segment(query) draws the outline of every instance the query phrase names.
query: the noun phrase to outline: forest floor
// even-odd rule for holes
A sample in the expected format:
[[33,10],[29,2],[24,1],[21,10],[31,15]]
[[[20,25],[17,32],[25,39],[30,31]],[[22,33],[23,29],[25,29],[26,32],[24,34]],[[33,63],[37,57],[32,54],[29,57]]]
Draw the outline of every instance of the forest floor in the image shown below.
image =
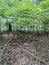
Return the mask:
[[32,33],[28,32],[30,33],[20,32],[10,32],[12,33],[8,33],[0,34],[0,65],[49,65],[49,34],[45,33],[46,34],[42,33],[43,34]]

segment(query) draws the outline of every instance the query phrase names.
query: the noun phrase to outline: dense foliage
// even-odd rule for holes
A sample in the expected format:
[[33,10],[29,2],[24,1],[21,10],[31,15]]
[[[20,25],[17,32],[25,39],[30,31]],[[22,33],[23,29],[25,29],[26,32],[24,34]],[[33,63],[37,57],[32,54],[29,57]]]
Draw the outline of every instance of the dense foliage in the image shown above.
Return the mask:
[[[49,0],[0,0],[0,29],[1,31],[1,26],[2,28],[4,23],[5,25],[5,21],[7,24],[7,22],[11,22],[14,27],[13,26],[13,30],[20,29],[18,30],[32,31],[36,31],[47,30],[45,31],[49,30]],[[1,24],[1,22],[2,23],[2,27]]]

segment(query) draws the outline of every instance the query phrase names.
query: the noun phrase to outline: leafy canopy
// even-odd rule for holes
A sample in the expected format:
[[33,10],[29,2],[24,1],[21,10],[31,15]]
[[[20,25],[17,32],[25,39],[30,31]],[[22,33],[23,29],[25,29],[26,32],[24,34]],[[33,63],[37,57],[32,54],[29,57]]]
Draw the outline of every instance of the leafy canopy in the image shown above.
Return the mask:
[[[37,5],[36,2],[35,3],[36,5],[34,5],[34,2],[35,0],[0,0],[0,20],[3,19],[3,18],[11,22],[14,22],[15,21],[15,22],[18,22],[18,24],[22,25],[20,23],[25,23],[28,24],[28,21],[30,25],[36,24],[35,23],[40,23],[43,22],[44,26],[46,26],[46,24],[44,23],[46,22],[49,21],[49,0],[40,0],[40,2],[37,1],[38,3]],[[38,26],[39,24],[37,25]],[[46,20],[46,21],[45,20]],[[45,22],[44,22],[45,21]],[[49,22],[48,22],[49,23]]]

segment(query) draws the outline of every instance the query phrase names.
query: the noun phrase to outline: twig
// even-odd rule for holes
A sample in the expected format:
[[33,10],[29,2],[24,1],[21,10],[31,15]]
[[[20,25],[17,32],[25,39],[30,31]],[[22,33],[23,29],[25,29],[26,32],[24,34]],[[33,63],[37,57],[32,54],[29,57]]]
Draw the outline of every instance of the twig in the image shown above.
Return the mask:
[[[36,61],[39,61],[37,60],[41,61],[47,65],[49,64],[47,63],[43,60],[40,58],[43,58],[35,55],[33,55],[33,53],[29,51],[29,50],[24,47],[26,46],[22,46],[20,43],[19,45],[23,48],[21,49],[26,51],[37,59]],[[38,53],[37,51],[35,54]]]
[[1,55],[0,63],[2,59],[2,56],[6,48],[9,44],[9,42],[14,38],[9,39],[7,42],[7,40],[3,43],[5,43],[3,50],[0,55]]

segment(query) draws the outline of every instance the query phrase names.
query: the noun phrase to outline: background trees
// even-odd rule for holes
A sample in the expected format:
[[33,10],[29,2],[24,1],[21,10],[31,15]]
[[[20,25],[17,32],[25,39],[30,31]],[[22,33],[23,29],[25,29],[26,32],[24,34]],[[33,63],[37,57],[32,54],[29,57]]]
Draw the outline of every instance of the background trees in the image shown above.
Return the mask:
[[[15,29],[17,28],[17,29],[21,30],[25,30],[29,31],[27,30],[31,31],[35,30],[34,31],[46,30],[49,30],[49,0],[0,0],[0,25],[2,20],[3,23],[1,24],[6,23],[4,22],[5,20],[7,24],[7,22],[9,22],[14,23],[11,25],[14,25]],[[15,27],[16,25],[17,27]],[[3,26],[2,25],[2,27],[3,27]],[[0,28],[1,28],[1,27],[0,26]]]

